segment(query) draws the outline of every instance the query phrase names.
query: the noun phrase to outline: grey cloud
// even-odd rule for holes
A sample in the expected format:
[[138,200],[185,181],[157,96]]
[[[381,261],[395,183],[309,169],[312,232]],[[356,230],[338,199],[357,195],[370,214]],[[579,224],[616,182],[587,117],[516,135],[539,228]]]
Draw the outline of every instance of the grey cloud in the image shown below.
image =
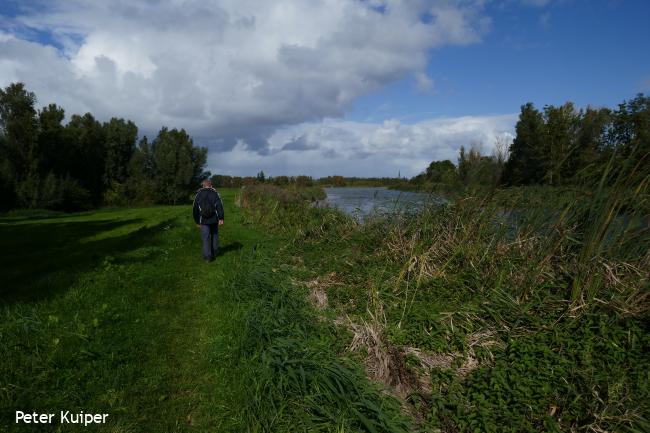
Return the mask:
[[[486,29],[481,0],[439,2],[389,0],[385,1],[327,0],[304,2],[269,2],[265,0],[223,0],[218,3],[199,1],[176,2],[115,0],[110,2],[92,2],[84,0],[52,0],[40,2],[12,19],[6,28],[16,36],[0,35],[0,86],[19,79],[38,95],[40,104],[58,102],[70,113],[90,111],[102,119],[117,116],[131,118],[149,135],[164,125],[186,129],[198,143],[209,145],[212,151],[229,151],[244,141],[249,150],[268,156],[271,145],[269,141],[278,129],[342,115],[358,97],[394,81],[423,72],[429,49],[446,44],[464,44],[478,41]],[[21,29],[50,33],[62,50],[21,39]],[[426,12],[436,19],[423,23],[419,17]],[[322,131],[323,140],[340,131]],[[338,149],[329,156],[343,154],[344,150]],[[339,142],[353,143],[353,137]]]
[[293,138],[282,146],[282,150],[311,150],[319,147],[313,143],[308,143],[305,135],[302,135],[296,138]]
[[325,150],[324,150],[320,153],[324,156],[323,157],[330,159],[335,159],[340,158],[341,155],[336,151],[333,149],[327,149]]

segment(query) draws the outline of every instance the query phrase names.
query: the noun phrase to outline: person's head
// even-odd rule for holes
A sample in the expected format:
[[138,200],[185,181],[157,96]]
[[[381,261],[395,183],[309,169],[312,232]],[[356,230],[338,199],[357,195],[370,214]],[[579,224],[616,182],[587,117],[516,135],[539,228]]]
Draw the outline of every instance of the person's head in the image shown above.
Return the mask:
[[206,179],[202,181],[202,187],[205,188],[210,188],[212,187],[212,183],[210,179]]

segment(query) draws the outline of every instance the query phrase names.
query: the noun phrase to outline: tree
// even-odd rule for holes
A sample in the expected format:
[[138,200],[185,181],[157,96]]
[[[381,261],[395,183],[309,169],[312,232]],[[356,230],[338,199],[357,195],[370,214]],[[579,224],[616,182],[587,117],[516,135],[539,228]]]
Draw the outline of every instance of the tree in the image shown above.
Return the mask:
[[197,178],[203,175],[203,168],[206,162],[207,149],[195,149],[192,140],[184,129],[178,130],[174,129],[170,130],[163,126],[153,143],[153,158],[156,166],[158,190],[161,194],[163,202],[175,204],[186,200],[198,185]]
[[432,161],[426,170],[426,179],[430,182],[437,183],[454,184],[457,178],[456,166],[452,162],[448,160],[442,161]]
[[2,177],[11,183],[10,189],[15,191],[15,195],[3,191],[3,199],[12,200],[17,199],[20,205],[33,208],[38,198],[39,180],[38,172],[39,156],[37,147],[38,127],[35,106],[36,99],[35,94],[26,90],[23,83],[14,83],[0,90],[0,153],[4,155],[1,163]]
[[261,171],[257,173],[256,178],[258,182],[263,183],[264,183],[266,179],[263,171]]
[[458,176],[460,180],[464,183],[467,181],[469,164],[468,165],[466,150],[465,152],[465,148],[462,144],[459,151],[458,166]]
[[207,148],[203,147],[192,147],[192,157],[193,175],[192,182],[194,185],[198,185],[204,180],[210,178],[212,172],[203,170],[207,161]]
[[126,192],[130,201],[142,204],[152,204],[162,200],[156,188],[156,169],[152,151],[146,135],[140,141],[131,158],[128,168],[129,177],[126,183]]
[[295,182],[296,186],[299,187],[308,187],[313,186],[313,180],[311,176],[310,176],[301,175],[296,177]]
[[650,157],[650,98],[639,93],[634,99],[623,102],[613,114],[611,129],[608,133],[609,151],[613,153],[616,161],[615,172],[618,176],[627,178],[631,181],[640,181],[650,174]]
[[545,128],[544,120],[542,114],[536,109],[532,103],[527,103],[521,107],[521,112],[516,127],[516,136],[511,145],[509,151],[509,156],[504,168],[503,179],[503,183],[510,185],[526,185],[543,183],[544,177],[544,164],[543,160]]
[[600,176],[603,168],[606,164],[608,156],[605,155],[607,146],[606,141],[606,133],[610,127],[612,119],[612,115],[611,110],[604,108],[599,109],[587,108],[582,114],[580,122],[580,127],[576,139],[576,175],[585,178],[592,177],[595,182]]
[[558,185],[568,182],[577,171],[579,162],[577,140],[580,123],[580,116],[570,101],[559,107],[549,106],[544,107],[545,128],[544,143],[542,148],[541,157],[544,173],[544,184]]
[[105,136],[105,155],[104,184],[109,187],[113,182],[124,183],[128,175],[129,163],[135,151],[138,129],[134,123],[123,119],[111,118],[110,121],[103,125]]
[[339,175],[336,175],[332,177],[332,185],[336,187],[344,187],[346,186],[346,182],[344,177]]
[[288,176],[283,176],[285,175],[281,176],[278,176],[274,177],[272,182],[274,185],[281,186],[286,186],[289,184],[289,180]]
[[38,115],[38,148],[40,155],[41,171],[49,173],[52,172],[59,176],[65,176],[69,171],[69,166],[74,159],[72,149],[68,140],[63,122],[65,115],[63,108],[59,107],[55,104],[51,104],[41,109]]
[[496,185],[501,183],[504,169],[508,154],[508,149],[511,143],[511,139],[507,135],[503,134],[496,137],[491,157],[495,166],[495,172],[493,175],[493,183]]
[[479,143],[473,143],[468,154],[462,145],[459,154],[459,167],[458,165],[459,180],[466,186],[495,186],[499,181],[498,175],[500,171],[497,160],[493,157],[482,155],[481,146]]
[[73,115],[66,128],[66,139],[70,141],[72,148],[72,157],[68,164],[68,171],[74,179],[78,180],[81,186],[88,191],[93,205],[97,206],[102,203],[105,186],[104,180],[105,160],[105,135],[104,128],[89,112],[82,116]]
[[13,177],[13,168],[4,150],[4,138],[0,135],[0,211],[5,211],[10,209],[14,206],[16,201],[15,192],[15,180]]

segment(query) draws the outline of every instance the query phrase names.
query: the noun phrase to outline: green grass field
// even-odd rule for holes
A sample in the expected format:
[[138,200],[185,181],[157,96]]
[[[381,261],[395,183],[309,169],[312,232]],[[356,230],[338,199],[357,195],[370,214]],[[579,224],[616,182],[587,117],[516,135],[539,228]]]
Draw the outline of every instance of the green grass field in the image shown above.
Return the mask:
[[[289,283],[288,271],[277,254],[287,239],[269,235],[244,224],[238,208],[233,205],[234,191],[223,191],[228,216],[220,234],[222,248],[216,261],[208,265],[201,258],[199,237],[188,207],[157,207],[123,210],[110,210],[74,215],[16,215],[0,219],[2,294],[0,326],[0,395],[1,431],[66,431],[78,429],[116,432],[243,431],[404,431],[405,426],[396,404],[366,380],[358,364],[337,355],[343,348],[340,330],[318,322],[303,295]],[[92,426],[15,424],[15,411],[44,413],[77,412],[110,414],[106,424]]]
[[[646,430],[649,386],[646,256],[639,256],[632,247],[646,244],[640,237],[621,237],[621,248],[609,243],[607,253],[583,268],[577,234],[558,224],[557,234],[541,237],[533,232],[517,238],[499,228],[483,203],[467,201],[430,210],[413,219],[369,219],[364,225],[333,210],[312,208],[281,191],[274,201],[272,191],[260,188],[239,199],[236,191],[222,191],[227,214],[220,235],[222,248],[215,263],[202,261],[199,236],[187,206],[138,208],[67,215],[52,213],[14,214],[0,218],[1,303],[0,308],[0,431],[211,432],[249,432],[624,431],[637,432]],[[108,423],[87,427],[65,424],[15,424],[15,411],[46,413],[109,413]],[[573,275],[582,276],[583,290],[577,298]]]

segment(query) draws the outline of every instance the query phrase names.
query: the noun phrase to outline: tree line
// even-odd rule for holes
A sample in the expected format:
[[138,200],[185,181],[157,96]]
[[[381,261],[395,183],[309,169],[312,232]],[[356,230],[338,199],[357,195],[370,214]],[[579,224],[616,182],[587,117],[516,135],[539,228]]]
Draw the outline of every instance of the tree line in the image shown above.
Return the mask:
[[[0,90],[0,211],[15,208],[43,208],[68,211],[87,209],[104,205],[173,204],[188,201],[200,181],[211,176],[206,170],[207,148],[195,146],[186,131],[163,127],[151,142],[146,136],[138,139],[138,128],[132,121],[117,118],[101,123],[91,113],[72,115],[65,125],[65,111],[54,103],[36,110],[36,96],[21,83],[14,83]],[[448,188],[490,186],[550,185],[555,186],[578,185],[624,178],[631,186],[647,180],[650,164],[650,98],[641,94],[620,104],[617,109],[601,108],[576,109],[570,101],[560,106],[547,105],[540,111],[530,102],[522,106],[512,142],[499,138],[491,155],[484,155],[479,143],[471,143],[468,149],[461,147],[456,165],[448,160],[432,162],[425,171],[407,181],[412,187],[441,186]],[[210,178],[216,187],[235,187],[263,183],[295,187],[370,185],[398,186],[406,181],[401,178],[363,178],[332,176],[316,179],[306,175],[268,177],[261,171],[255,176],[214,175]]]
[[448,160],[432,162],[424,172],[410,179],[410,183],[416,185],[497,186],[545,185],[560,186],[593,184],[600,182],[614,182],[623,178],[632,186],[648,178],[650,163],[650,97],[640,94],[620,104],[617,109],[595,108],[577,109],[571,101],[559,106],[547,105],[540,111],[531,103],[523,104],[515,129],[515,137],[510,144],[502,138],[498,140],[491,155],[482,155],[481,144],[473,143],[469,149],[461,147],[457,165]]
[[259,171],[256,176],[244,176],[214,175],[210,178],[214,187],[233,188],[238,188],[243,186],[261,184],[267,183],[282,187],[286,186],[307,187],[315,186],[316,181],[310,176],[303,175],[295,176],[290,176],[282,175],[273,177],[265,175],[263,171]]
[[405,180],[399,177],[391,178],[387,177],[377,178],[347,177],[336,175],[323,177],[315,179],[311,176],[304,175],[292,176],[281,175],[277,176],[266,176],[263,171],[259,171],[256,176],[247,176],[213,175],[211,178],[212,182],[215,187],[228,187],[228,188],[267,183],[282,187],[290,186],[299,188],[316,186],[325,187],[366,186],[391,186],[398,185]]
[[68,211],[87,209],[105,205],[149,204],[158,203],[172,204],[187,201],[199,182],[210,174],[204,170],[207,159],[207,149],[195,146],[186,131],[163,127],[150,143],[146,135],[138,141],[138,128],[132,121],[114,117],[107,122],[99,122],[91,113],[72,115],[65,125],[65,111],[54,103],[37,110],[35,94],[25,89],[24,83],[14,83],[0,90],[0,209],[23,208],[43,208]]

